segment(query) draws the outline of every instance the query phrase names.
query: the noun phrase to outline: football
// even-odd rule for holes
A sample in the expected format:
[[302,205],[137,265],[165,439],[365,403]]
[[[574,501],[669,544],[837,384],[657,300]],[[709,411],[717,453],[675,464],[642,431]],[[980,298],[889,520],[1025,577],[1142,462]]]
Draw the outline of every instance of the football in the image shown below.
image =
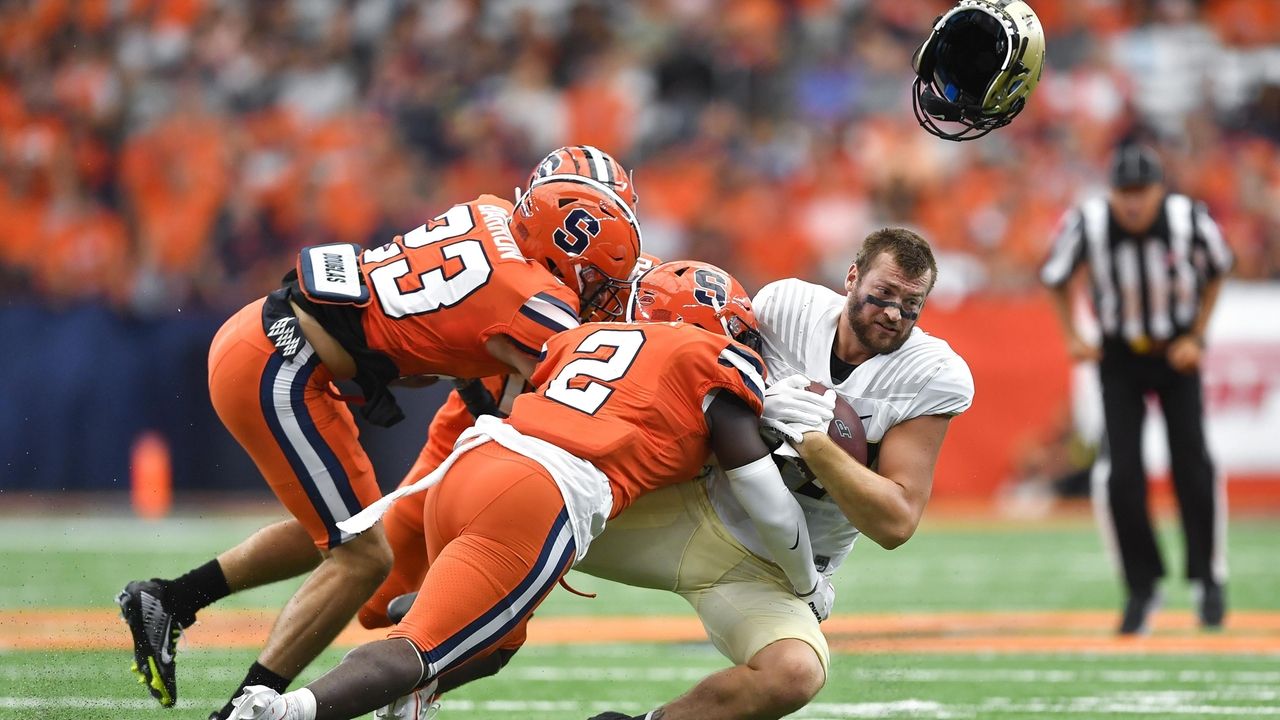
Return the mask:
[[[834,417],[828,427],[828,435],[836,445],[865,466],[868,458],[868,450],[865,429],[857,413],[851,405],[837,394],[834,411]],[[827,391],[827,387],[815,381],[808,386],[807,390],[821,395]]]

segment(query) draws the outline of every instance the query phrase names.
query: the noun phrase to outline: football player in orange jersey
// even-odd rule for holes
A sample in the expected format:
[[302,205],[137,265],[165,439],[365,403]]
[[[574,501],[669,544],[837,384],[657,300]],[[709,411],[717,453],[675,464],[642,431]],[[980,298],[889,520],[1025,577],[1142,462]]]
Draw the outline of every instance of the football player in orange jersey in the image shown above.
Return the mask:
[[637,280],[627,306],[629,323],[590,323],[552,337],[531,380],[538,390],[516,397],[508,420],[482,416],[445,462],[420,483],[396,491],[340,526],[352,533],[374,525],[384,509],[399,497],[429,488],[423,514],[429,567],[419,593],[430,602],[416,603],[387,639],[356,647],[335,669],[304,688],[284,694],[265,687],[250,687],[236,700],[236,717],[246,720],[326,720],[357,717],[422,687],[428,692],[447,689],[451,672],[504,646],[519,646],[530,614],[564,573],[584,556],[607,522],[647,491],[693,478],[711,452],[717,456],[738,496],[794,588],[819,619],[828,613],[833,590],[812,565],[807,529],[799,506],[787,491],[758,431],[764,388],[757,333],[748,295],[726,272],[702,263],[678,262],[658,266]]
[[[423,449],[400,485],[412,484],[440,465],[452,450],[456,439],[483,413],[505,417],[517,395],[529,389],[523,375],[505,374],[459,383],[432,419]],[[426,569],[422,506],[425,496],[419,495],[393,505],[383,519],[383,526],[395,560],[386,579],[358,612],[358,617],[364,628],[388,627],[387,606],[392,599],[418,589]],[[553,177],[571,180],[576,176],[604,185],[615,193],[633,215],[638,196],[630,174],[609,155],[591,146],[567,146],[551,152],[533,168],[526,185],[530,189]],[[517,229],[517,239],[526,257],[539,258],[547,267],[554,268],[571,288],[579,277],[557,240],[556,227],[539,232],[535,223],[526,223]],[[626,285],[609,287],[597,300],[584,306],[583,319],[592,322],[618,320],[632,280],[661,262],[658,258],[641,252]],[[536,208],[546,201],[517,190],[517,207],[537,218]]]
[[[417,459],[399,485],[409,485],[424,477],[442,463],[451,452],[458,437],[483,413],[506,418],[517,395],[530,389],[524,377],[517,374],[506,374],[476,380],[451,392],[430,423],[426,441]],[[382,518],[382,526],[393,552],[393,566],[387,577],[358,613],[359,622],[366,628],[388,627],[393,622],[388,616],[388,605],[393,599],[414,591],[420,586],[427,567],[422,510],[426,495],[416,494],[393,504]],[[611,310],[596,305],[591,308],[584,319],[589,322],[605,322],[617,319]],[[662,261],[644,252],[632,272],[632,281]],[[617,300],[624,302],[630,291],[624,287]]]
[[[336,244],[304,248],[282,288],[246,306],[225,324],[211,344],[209,377],[211,398],[220,418],[254,460],[273,491],[295,518],[263,529],[215,559],[174,580],[131,581],[116,599],[134,637],[135,671],[163,706],[176,701],[174,653],[177,639],[201,609],[231,593],[313,571],[275,622],[267,644],[241,684],[283,688],[332,641],[387,574],[392,555],[380,528],[356,537],[337,526],[381,495],[349,408],[330,388],[333,380],[354,380],[365,395],[361,413],[373,424],[390,425],[403,417],[387,387],[398,379],[428,376],[481,377],[514,371],[528,378],[546,338],[578,323],[579,307],[619,310],[618,294],[640,253],[640,231],[630,206],[612,187],[589,176],[536,172],[518,208],[490,194],[457,206],[378,249]],[[579,153],[609,170],[617,164],[592,148],[578,148]],[[227,718],[231,702],[210,717]]]

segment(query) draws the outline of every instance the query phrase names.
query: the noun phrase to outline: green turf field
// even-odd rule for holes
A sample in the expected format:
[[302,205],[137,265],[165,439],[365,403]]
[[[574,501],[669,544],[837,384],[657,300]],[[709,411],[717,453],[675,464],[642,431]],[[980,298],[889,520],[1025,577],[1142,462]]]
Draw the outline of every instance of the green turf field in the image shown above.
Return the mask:
[[[964,654],[836,654],[827,688],[795,718],[1280,718],[1280,653],[1013,653],[987,652]],[[1031,523],[928,522],[908,545],[892,552],[861,542],[838,578],[838,612],[844,614],[966,611],[1117,610],[1120,594],[1089,519]],[[86,514],[72,517],[4,518],[0,544],[0,610],[111,607],[113,595],[129,578],[176,574],[204,560],[265,522],[268,518],[190,517],[155,523]],[[604,709],[641,712],[685,689],[698,678],[725,665],[706,643],[527,647],[500,677],[478,683],[447,697],[442,718],[585,718]],[[0,651],[0,718],[120,719],[137,717],[202,718],[221,703],[254,657],[253,651],[179,648],[179,708],[163,712],[129,676],[127,650]],[[1230,528],[1231,610],[1280,612],[1280,576],[1273,558],[1280,541],[1280,523],[1270,519],[1235,519]],[[625,589],[581,576],[570,576],[575,587],[602,593],[595,601],[554,592],[539,615],[688,615],[682,600],[660,593]],[[229,599],[225,607],[269,608],[280,605],[292,589],[284,584]],[[1190,606],[1184,583],[1167,582],[1167,607],[1171,615]],[[1163,538],[1170,569],[1179,568],[1177,535],[1166,521]],[[342,652],[336,649],[320,659],[304,680],[334,664]],[[1195,629],[1159,629],[1157,635],[1197,637]],[[1280,647],[1275,628],[1257,631]],[[1227,637],[1255,632],[1229,626]],[[2,622],[22,622],[10,612]]]

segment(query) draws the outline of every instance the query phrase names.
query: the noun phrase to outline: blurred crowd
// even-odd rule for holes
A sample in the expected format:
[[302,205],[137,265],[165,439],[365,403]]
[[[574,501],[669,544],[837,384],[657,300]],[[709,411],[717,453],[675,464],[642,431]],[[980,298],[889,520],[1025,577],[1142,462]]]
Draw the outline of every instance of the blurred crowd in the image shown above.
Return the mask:
[[0,4],[0,295],[11,301],[31,294],[54,306],[90,299],[142,317],[187,307],[231,309],[272,288],[302,245],[333,241],[378,244],[481,192],[510,196],[539,157],[560,144],[594,144],[634,169],[647,250],[662,257],[700,258],[731,268],[751,290],[780,275],[839,282],[861,236],[888,223],[921,229],[943,255],[942,287],[953,292],[1034,293],[1035,273],[1062,210],[1100,185],[1116,141],[1137,134],[1161,145],[1175,187],[1206,200],[1238,255],[1240,278],[1280,278],[1280,2],[1269,0],[1030,0],[1046,27],[1049,61],[1028,109],[1010,126],[974,143],[950,144],[921,132],[910,115],[911,54],[948,0],[509,0],[489,2],[466,0],[11,0]]

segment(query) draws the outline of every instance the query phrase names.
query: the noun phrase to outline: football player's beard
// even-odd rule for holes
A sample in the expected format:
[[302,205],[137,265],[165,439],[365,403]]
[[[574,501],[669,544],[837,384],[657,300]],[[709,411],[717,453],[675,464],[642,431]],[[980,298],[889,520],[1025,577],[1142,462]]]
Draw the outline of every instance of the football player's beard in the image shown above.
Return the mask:
[[860,343],[866,348],[878,354],[887,354],[898,350],[905,342],[909,336],[913,323],[904,323],[898,333],[886,340],[877,340],[872,337],[871,332],[876,323],[865,319],[863,311],[867,304],[865,300],[859,300],[854,302],[848,307],[847,319],[850,326]]

